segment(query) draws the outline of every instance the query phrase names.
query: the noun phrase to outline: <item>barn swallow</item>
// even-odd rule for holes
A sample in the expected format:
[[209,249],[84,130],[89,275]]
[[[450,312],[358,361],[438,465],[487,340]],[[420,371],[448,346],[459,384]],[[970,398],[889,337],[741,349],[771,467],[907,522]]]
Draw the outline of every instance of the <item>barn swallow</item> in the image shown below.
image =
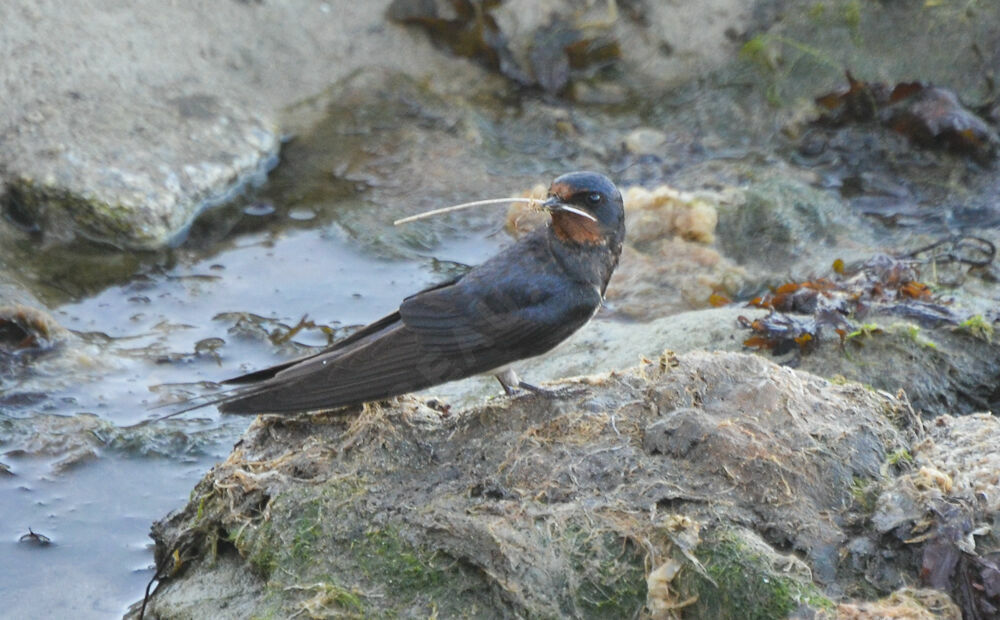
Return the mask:
[[610,277],[618,264],[625,232],[623,202],[620,192],[608,178],[595,172],[572,172],[554,179],[542,207],[552,216],[549,222],[465,274],[405,298],[397,310],[318,353],[224,381],[234,388],[201,405],[216,404],[223,413],[248,414],[320,411],[384,399],[479,374],[493,373],[509,395],[517,388],[536,390],[508,368],[512,362],[546,353],[586,324],[599,311]]

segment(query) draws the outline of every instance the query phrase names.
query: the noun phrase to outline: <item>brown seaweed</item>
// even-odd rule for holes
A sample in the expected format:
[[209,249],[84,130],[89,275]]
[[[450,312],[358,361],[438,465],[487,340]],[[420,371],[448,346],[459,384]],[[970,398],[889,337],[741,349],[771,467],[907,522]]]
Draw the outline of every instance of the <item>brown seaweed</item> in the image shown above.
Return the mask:
[[860,320],[873,313],[903,317],[923,327],[959,324],[970,317],[954,308],[937,294],[934,287],[921,280],[921,273],[924,266],[932,265],[935,271],[945,265],[951,264],[969,268],[980,268],[990,264],[996,256],[995,248],[991,242],[975,236],[948,237],[901,255],[877,254],[855,268],[848,268],[841,259],[834,262],[831,277],[785,283],[749,301],[746,305],[772,311],[766,317],[752,320],[740,316],[739,324],[753,333],[744,342],[744,346],[770,350],[775,356],[791,352],[808,353],[817,345],[824,329],[835,331],[843,345],[847,335],[858,330],[852,321]]
[[954,91],[921,82],[901,82],[892,87],[884,83],[859,81],[848,72],[846,76],[848,83],[846,88],[817,97],[815,101],[826,112],[820,119],[821,123],[837,126],[853,123],[876,122],[906,137],[913,143],[921,147],[947,150],[968,156],[983,163],[996,159],[1000,141],[995,130],[974,111],[963,105]]

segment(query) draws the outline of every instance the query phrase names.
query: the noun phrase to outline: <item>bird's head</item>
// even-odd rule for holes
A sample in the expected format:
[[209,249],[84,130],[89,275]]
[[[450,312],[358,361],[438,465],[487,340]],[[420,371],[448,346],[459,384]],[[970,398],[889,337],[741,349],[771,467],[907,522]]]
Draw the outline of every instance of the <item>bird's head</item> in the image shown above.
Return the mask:
[[622,196],[612,181],[599,173],[583,171],[564,174],[555,179],[550,186],[547,199],[542,206],[550,212],[552,217],[552,231],[561,241],[583,245],[620,245],[624,236],[624,210]]

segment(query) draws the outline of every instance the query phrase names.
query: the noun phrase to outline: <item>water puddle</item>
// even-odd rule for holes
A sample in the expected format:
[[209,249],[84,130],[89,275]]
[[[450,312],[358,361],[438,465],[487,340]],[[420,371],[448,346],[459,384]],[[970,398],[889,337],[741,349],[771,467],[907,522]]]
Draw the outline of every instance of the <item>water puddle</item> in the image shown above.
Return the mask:
[[[119,454],[107,455],[60,475],[52,475],[49,463],[39,459],[19,459],[8,461],[16,475],[0,478],[0,501],[4,507],[4,517],[0,526],[0,553],[4,559],[0,572],[0,597],[4,602],[4,616],[14,618],[38,617],[42,608],[49,617],[104,618],[120,616],[152,576],[150,543],[148,533],[151,519],[182,506],[195,482],[230,450],[228,442],[219,442],[217,449],[196,459],[175,460],[134,458]],[[44,545],[18,540],[30,528],[52,540]]]
[[[395,309],[403,297],[447,276],[459,265],[480,262],[508,239],[487,229],[470,237],[453,239],[432,253],[411,250],[412,258],[393,260],[374,256],[334,224],[316,228],[276,227],[238,235],[215,253],[182,248],[173,252],[171,263],[146,265],[136,274],[93,295],[57,306],[52,315],[75,334],[73,368],[54,365],[24,379],[18,387],[26,394],[40,394],[41,402],[25,398],[26,406],[0,409],[1,462],[10,468],[10,475],[0,475],[0,505],[5,506],[1,538],[6,560],[0,564],[0,593],[7,613],[25,618],[38,611],[41,596],[49,613],[84,618],[118,615],[139,596],[152,574],[147,535],[151,522],[182,506],[193,486],[213,464],[225,459],[250,418],[222,417],[212,407],[164,422],[132,429],[128,427],[166,411],[149,408],[180,396],[202,393],[204,384],[268,365],[325,344],[351,326],[369,322]],[[287,342],[273,345],[268,333],[296,326],[305,317],[318,327],[302,329]],[[40,546],[19,540],[30,529],[52,539],[52,545]]]

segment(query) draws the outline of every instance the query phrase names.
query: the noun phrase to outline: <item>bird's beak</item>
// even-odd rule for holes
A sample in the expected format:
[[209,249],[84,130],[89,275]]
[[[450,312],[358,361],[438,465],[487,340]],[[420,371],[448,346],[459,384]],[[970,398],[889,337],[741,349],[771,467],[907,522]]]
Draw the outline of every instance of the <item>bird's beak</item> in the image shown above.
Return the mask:
[[564,204],[558,196],[551,196],[541,204],[543,208],[551,212],[559,212],[557,211],[572,213],[581,216],[594,222],[597,222],[597,218],[589,213],[571,205]]

